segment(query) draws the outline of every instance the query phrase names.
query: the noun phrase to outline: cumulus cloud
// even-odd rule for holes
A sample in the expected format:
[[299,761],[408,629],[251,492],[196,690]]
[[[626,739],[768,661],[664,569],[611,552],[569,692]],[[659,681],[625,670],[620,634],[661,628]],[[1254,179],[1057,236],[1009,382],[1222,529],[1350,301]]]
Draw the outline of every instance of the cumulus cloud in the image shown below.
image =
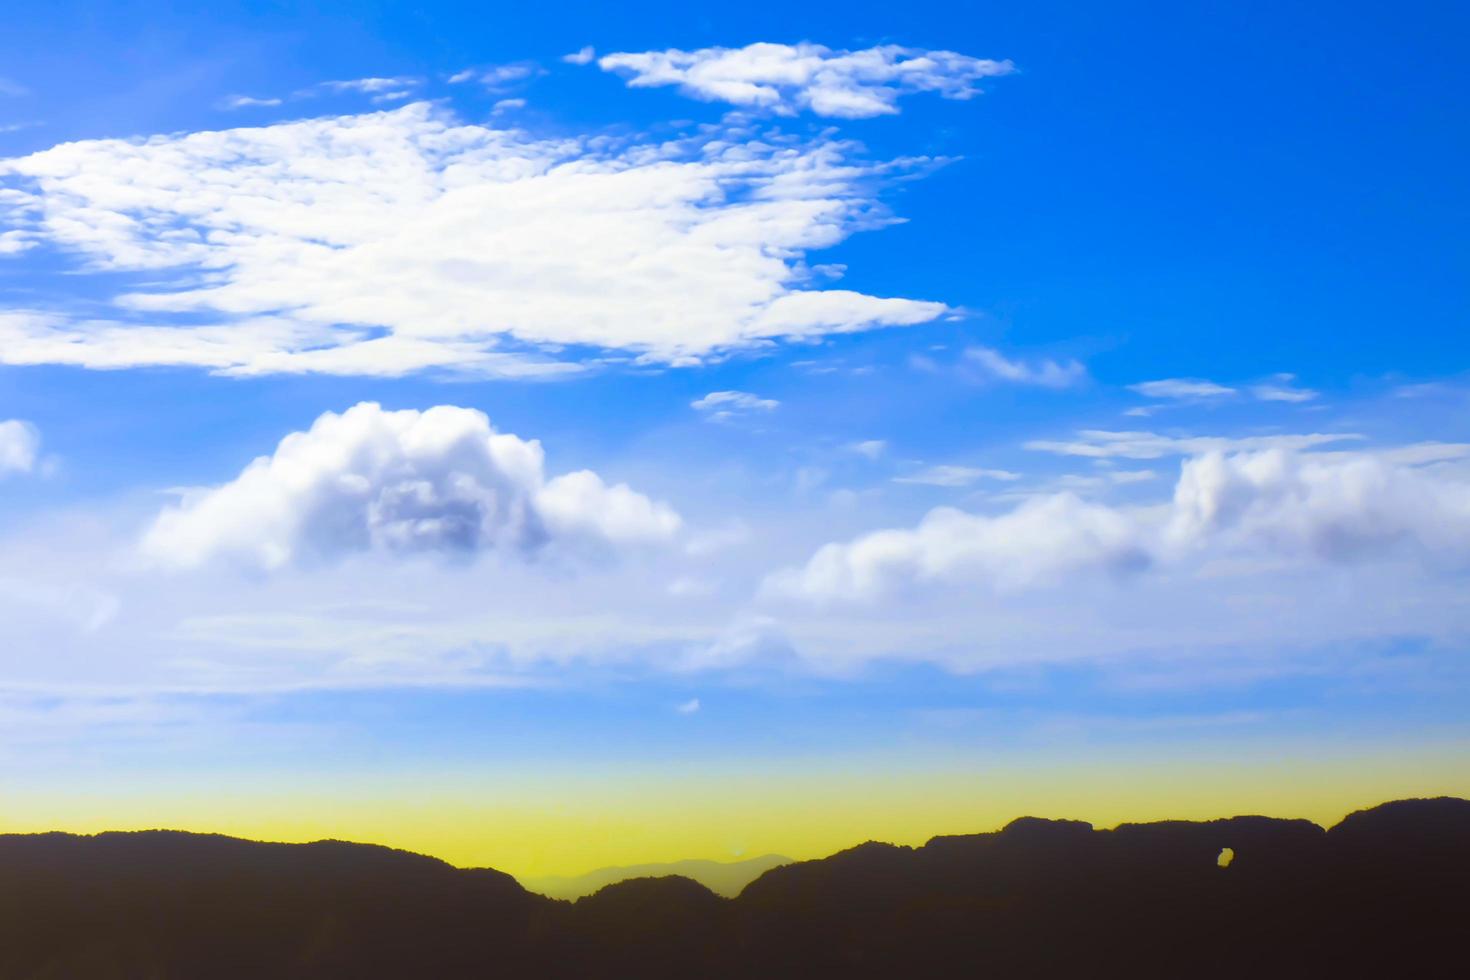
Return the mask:
[[1202,379],[1173,378],[1142,382],[1128,386],[1130,390],[1149,397],[1176,400],[1206,399],[1223,397],[1235,394],[1235,389]]
[[706,415],[710,420],[719,421],[730,419],[737,415],[771,411],[779,407],[779,400],[765,398],[746,392],[730,390],[712,392],[690,403],[692,408]]
[[1009,359],[994,349],[983,347],[970,347],[964,353],[966,360],[984,372],[986,376],[1008,382],[1057,389],[1068,388],[1087,379],[1087,369],[1077,360],[1058,361],[1046,359],[1031,363]]
[[1220,542],[1333,561],[1349,561],[1401,551],[1458,565],[1470,557],[1470,484],[1461,473],[1402,464],[1376,454],[1294,454],[1279,449],[1255,453],[1211,453],[1185,462],[1175,489],[1167,538],[1172,544],[1192,548]]
[[778,572],[766,581],[767,591],[808,600],[867,599],[910,587],[973,578],[1006,590],[1031,585],[1082,569],[1101,567],[1120,571],[1140,567],[1149,561],[1128,518],[1110,508],[1086,502],[1070,492],[1030,500],[996,517],[972,514],[948,507],[935,508],[914,528],[875,531],[848,542],[823,545],[803,568]]
[[945,487],[960,487],[969,486],[983,479],[1006,481],[1013,481],[1020,478],[1020,474],[1000,469],[990,469],[948,464],[931,466],[914,473],[894,478],[894,482]]
[[979,515],[948,508],[933,509],[915,528],[879,530],[848,542],[823,545],[803,567],[778,571],[766,581],[767,592],[816,601],[867,599],[912,587],[938,584],[987,586],[1003,590],[1046,583],[1067,575],[1090,572],[1111,574],[1187,562],[1204,556],[1245,554],[1279,560],[1343,563],[1399,558],[1440,566],[1462,567],[1470,563],[1470,475],[1461,470],[1394,462],[1391,454],[1300,452],[1274,448],[1248,452],[1208,452],[1183,462],[1172,500],[1165,506],[1121,508],[1086,502],[1071,491],[1034,497],[999,515]]
[[39,433],[30,423],[18,420],[0,421],[0,477],[14,473],[29,473],[34,469],[37,462],[40,445]]
[[595,59],[595,50],[591,45],[583,47],[575,52],[562,56],[561,60],[566,63],[580,66],[589,64]]
[[288,434],[270,456],[259,457],[227,484],[194,492],[158,516],[141,541],[142,554],[159,565],[187,569],[222,561],[267,571],[294,564],[327,563],[355,552],[416,553],[469,556],[492,550],[527,558],[553,547],[630,545],[666,541],[679,531],[681,520],[673,510],[620,484],[611,486],[586,469],[546,480],[540,443],[495,431],[483,412],[443,405],[423,411],[386,411],[375,403],[361,403],[341,414],[325,413],[307,431]]
[[968,99],[980,93],[978,81],[1014,72],[1012,62],[975,58],[953,52],[886,45],[856,51],[834,50],[818,44],[755,43],[739,49],[713,47],[690,51],[678,50],[612,53],[597,60],[600,69],[626,76],[630,87],[677,86],[683,94],[705,101],[721,102],[788,115],[804,110],[826,117],[859,118],[896,114],[899,97],[920,92],[934,92],[947,99]]
[[0,163],[0,216],[11,222],[23,247],[50,243],[88,271],[133,285],[86,319],[66,314],[70,293],[53,304],[0,314],[0,363],[63,363],[97,367],[187,363],[225,373],[311,372],[392,375],[433,368],[492,374],[548,374],[546,350],[577,361],[580,351],[619,351],[661,364],[687,364],[773,341],[928,322],[947,311],[942,303],[871,296],[849,290],[813,288],[806,255],[887,221],[873,194],[892,166],[854,162],[852,146],[823,136],[807,142],[716,126],[688,139],[644,145],[605,137],[538,139],[520,131],[465,124],[425,102],[397,110],[136,140],[84,140]]

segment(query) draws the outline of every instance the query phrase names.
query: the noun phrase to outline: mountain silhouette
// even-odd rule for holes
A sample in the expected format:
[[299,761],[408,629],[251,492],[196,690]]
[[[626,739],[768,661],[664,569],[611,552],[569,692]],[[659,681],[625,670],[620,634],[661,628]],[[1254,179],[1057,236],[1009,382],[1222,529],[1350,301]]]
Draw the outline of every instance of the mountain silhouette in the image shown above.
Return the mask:
[[731,898],[737,895],[752,881],[772,868],[791,863],[792,859],[781,855],[768,854],[758,857],[732,862],[693,859],[674,862],[605,867],[577,876],[557,876],[523,877],[519,879],[528,890],[554,898],[575,899],[590,895],[609,885],[629,879],[677,876],[694,880],[718,895]]
[[230,980],[234,978],[743,977],[1459,977],[1470,971],[1470,800],[1442,799],[1398,801],[1353,814],[1328,831],[1306,821],[1257,817],[1133,824],[1102,831],[1080,822],[1021,818],[994,833],[938,837],[917,848],[870,842],[819,860],[786,864],[764,872],[732,900],[681,876],[633,877],[570,903],[533,893],[500,871],[458,869],[432,858],[375,846],[343,843],[275,844],[180,832],[0,835],[0,980]]

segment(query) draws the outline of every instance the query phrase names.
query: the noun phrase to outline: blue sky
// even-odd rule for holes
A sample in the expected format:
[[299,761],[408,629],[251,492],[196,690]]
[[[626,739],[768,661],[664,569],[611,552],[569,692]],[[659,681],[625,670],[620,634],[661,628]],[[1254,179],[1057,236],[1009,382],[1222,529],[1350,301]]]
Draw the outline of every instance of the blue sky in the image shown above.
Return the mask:
[[1101,751],[1116,763],[1166,757],[1180,746],[1431,749],[1464,743],[1470,508],[1467,243],[1465,14],[1448,5],[940,5],[555,6],[219,4],[189,12],[151,3],[19,3],[6,9],[0,46],[0,725],[13,734],[0,762],[13,788],[85,773],[359,772],[444,766],[482,774],[529,767],[809,764],[872,753],[875,768]]

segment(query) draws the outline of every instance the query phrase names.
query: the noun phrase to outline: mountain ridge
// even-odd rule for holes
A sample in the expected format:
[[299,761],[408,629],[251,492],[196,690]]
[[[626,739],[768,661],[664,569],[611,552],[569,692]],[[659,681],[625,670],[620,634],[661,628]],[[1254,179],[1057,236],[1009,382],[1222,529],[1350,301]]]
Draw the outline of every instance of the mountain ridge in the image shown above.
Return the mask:
[[[548,899],[495,869],[461,869],[413,852],[337,841],[283,844],[171,831],[0,835],[0,978],[146,978],[609,977],[921,977],[986,972],[1001,976],[1445,975],[1439,962],[1463,962],[1470,912],[1470,800],[1399,800],[1354,813],[1330,829],[1302,820],[1253,817],[1133,824],[1099,830],[1084,822],[1018,818],[996,832],[936,836],[917,848],[870,841],[823,858],[772,867],[729,899],[684,876],[642,877],[613,883],[575,901]],[[1236,857],[1223,868],[1216,859],[1227,846]]]
[[703,885],[716,894],[729,898],[736,897],[744,887],[764,872],[780,865],[792,863],[792,859],[783,855],[767,854],[738,861],[722,862],[704,859],[687,859],[670,862],[653,862],[634,865],[603,867],[575,876],[515,876],[526,889],[553,898],[574,900],[594,893],[606,886],[620,881],[639,878],[677,876],[689,878]]

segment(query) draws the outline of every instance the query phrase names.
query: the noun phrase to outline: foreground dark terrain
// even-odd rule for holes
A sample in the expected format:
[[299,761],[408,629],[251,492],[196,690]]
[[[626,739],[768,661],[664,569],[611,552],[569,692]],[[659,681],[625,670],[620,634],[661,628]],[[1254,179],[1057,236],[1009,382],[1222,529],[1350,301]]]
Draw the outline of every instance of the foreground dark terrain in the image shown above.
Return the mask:
[[[459,870],[433,859],[373,846],[329,842],[287,846],[176,832],[0,835],[0,978],[186,978],[727,977],[1104,976],[1159,977],[1468,976],[1470,967],[1470,800],[1404,800],[1354,814],[1327,832],[1310,822],[1244,817],[1201,823],[1165,822],[1098,831],[1083,823],[1023,818],[996,833],[937,838],[917,849],[871,843],[822,859],[769,870],[731,901],[678,877],[627,880],[571,904],[528,893],[510,876],[491,870]],[[1227,846],[1235,853],[1227,868],[1216,861]]]

